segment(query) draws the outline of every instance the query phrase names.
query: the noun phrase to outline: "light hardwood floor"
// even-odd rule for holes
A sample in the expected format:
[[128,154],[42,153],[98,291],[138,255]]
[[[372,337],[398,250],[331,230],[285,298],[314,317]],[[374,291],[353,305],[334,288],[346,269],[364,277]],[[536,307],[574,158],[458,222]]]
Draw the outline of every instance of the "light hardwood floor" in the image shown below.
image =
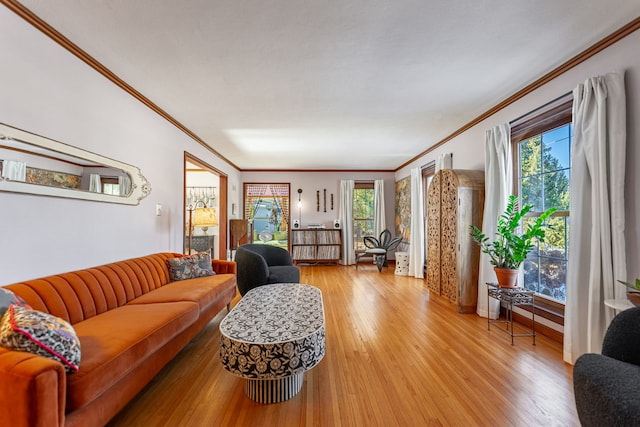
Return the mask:
[[507,334],[493,328],[488,332],[486,320],[475,315],[458,314],[454,305],[439,297],[431,297],[422,279],[395,276],[391,267],[379,273],[374,265],[361,264],[356,272],[355,267],[301,266],[301,282],[317,286],[323,293],[326,323],[326,356],[317,366],[305,374],[302,392],[286,402],[269,405],[256,404],[244,395],[243,380],[228,373],[221,367],[218,354],[220,335],[218,327],[227,310],[220,314],[111,422],[110,426],[472,426],[579,426],[572,391],[572,367],[562,361],[561,345],[539,335],[534,346],[529,338],[517,338],[513,347]]

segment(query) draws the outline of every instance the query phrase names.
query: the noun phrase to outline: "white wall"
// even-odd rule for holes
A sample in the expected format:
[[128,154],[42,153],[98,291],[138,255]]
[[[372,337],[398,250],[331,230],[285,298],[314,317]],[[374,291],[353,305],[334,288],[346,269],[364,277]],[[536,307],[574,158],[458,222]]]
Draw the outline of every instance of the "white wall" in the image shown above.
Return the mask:
[[[337,172],[244,172],[242,176],[243,182],[273,182],[290,183],[291,211],[291,219],[298,219],[301,213],[302,228],[310,224],[323,224],[327,227],[331,227],[334,219],[339,218],[339,188],[341,179],[366,180],[371,181],[377,179],[384,179],[385,199],[385,214],[387,226],[392,232],[395,228],[394,222],[395,212],[395,189],[394,172]],[[303,189],[301,196],[303,206],[300,212],[296,205],[298,197],[297,189]],[[317,212],[316,191],[320,191],[320,211]],[[324,212],[323,189],[327,190],[326,212]],[[330,210],[330,196],[333,192],[334,196],[334,210]]]
[[637,190],[640,186],[640,171],[637,166],[640,162],[640,150],[638,146],[638,138],[640,134],[640,48],[640,30],[632,34],[511,105],[483,121],[437,149],[396,172],[396,181],[410,174],[410,169],[435,159],[442,152],[453,152],[453,167],[457,169],[484,169],[484,135],[486,130],[503,123],[509,122],[570,91],[588,78],[617,70],[625,70],[625,77],[627,100],[627,153],[625,189],[627,254],[628,278],[640,277],[640,195]]
[[[229,186],[240,187],[240,173],[72,55],[4,7],[0,7],[0,49],[3,65],[0,69],[0,122],[38,134],[137,166],[151,183],[152,193],[137,206],[132,206],[0,192],[0,285],[162,251],[182,252],[183,220],[183,152],[187,151],[228,175]],[[155,204],[163,204],[163,214],[159,218],[155,214]],[[235,196],[230,192],[229,206]],[[237,204],[242,195],[235,194]]]

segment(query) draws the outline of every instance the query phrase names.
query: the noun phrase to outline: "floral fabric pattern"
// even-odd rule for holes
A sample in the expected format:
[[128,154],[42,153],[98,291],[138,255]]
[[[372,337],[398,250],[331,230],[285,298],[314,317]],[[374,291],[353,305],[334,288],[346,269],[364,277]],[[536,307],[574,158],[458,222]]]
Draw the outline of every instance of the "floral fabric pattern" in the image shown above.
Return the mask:
[[200,277],[211,276],[215,274],[213,270],[211,258],[210,254],[207,252],[202,252],[197,254],[174,258],[167,259],[170,274],[172,281],[176,281],[190,279]]
[[325,324],[321,291],[313,286],[297,284],[274,284],[251,289],[220,324],[221,336],[220,356],[224,368],[230,372],[241,377],[251,379],[277,379],[301,373],[312,368],[320,362],[325,353]]
[[68,373],[78,372],[81,356],[80,342],[72,326],[64,320],[46,313],[33,310],[29,308],[16,305],[11,305],[0,321],[0,345],[11,350],[28,352],[55,360],[63,364]]

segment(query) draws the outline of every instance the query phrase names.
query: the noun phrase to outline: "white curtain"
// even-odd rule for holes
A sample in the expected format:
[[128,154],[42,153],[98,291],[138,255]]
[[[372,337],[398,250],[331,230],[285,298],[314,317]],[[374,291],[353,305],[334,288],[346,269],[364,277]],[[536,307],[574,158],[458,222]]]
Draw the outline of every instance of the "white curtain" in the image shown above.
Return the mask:
[[119,191],[119,195],[122,196],[126,196],[130,193],[132,184],[129,175],[122,175],[118,177]]
[[564,360],[571,364],[583,353],[600,353],[605,331],[615,313],[613,309],[605,307],[604,299],[625,298],[625,288],[615,280],[626,280],[626,269],[624,228],[625,224],[624,195],[626,140],[626,118],[624,73],[620,72],[588,79],[574,90],[573,113],[574,135],[571,157],[570,191],[571,195],[570,218],[570,247],[568,264],[564,335]]
[[353,237],[353,198],[354,180],[340,180],[340,203],[339,218],[342,225],[342,265],[351,265],[355,263],[355,257]]
[[417,278],[424,278],[424,261],[425,257],[424,250],[424,243],[425,239],[423,205],[422,176],[420,168],[415,168],[411,170],[411,218],[409,258],[409,276],[413,276]]
[[374,234],[377,238],[386,228],[385,208],[384,197],[384,180],[380,179],[376,179],[374,182]]
[[90,174],[90,179],[89,190],[90,192],[101,193],[102,191],[101,179],[99,174]]
[[23,182],[26,181],[26,163],[24,162],[9,160],[2,160],[2,177],[14,181],[19,181]]
[[[510,139],[510,128],[508,124],[503,124],[486,131],[485,138],[485,202],[481,229],[491,240],[497,231],[497,218],[505,210],[509,196],[512,191],[512,155]],[[499,301],[492,299],[488,302],[486,282],[496,282],[496,277],[488,255],[481,253],[479,270],[477,314],[482,317],[498,318],[499,312]]]
[[450,153],[443,153],[438,156],[435,163],[435,171],[436,173],[441,170],[446,169],[451,169],[452,167],[452,154]]

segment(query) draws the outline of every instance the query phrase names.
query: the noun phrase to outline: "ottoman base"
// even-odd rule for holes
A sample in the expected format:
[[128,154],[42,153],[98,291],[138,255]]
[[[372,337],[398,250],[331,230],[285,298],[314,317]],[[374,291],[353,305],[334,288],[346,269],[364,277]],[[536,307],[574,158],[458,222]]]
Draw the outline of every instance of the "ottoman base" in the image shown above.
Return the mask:
[[261,380],[247,379],[245,383],[245,394],[251,399],[259,403],[269,404],[270,403],[276,403],[288,400],[297,394],[301,390],[303,381],[303,372],[295,375],[278,379],[267,379]]

